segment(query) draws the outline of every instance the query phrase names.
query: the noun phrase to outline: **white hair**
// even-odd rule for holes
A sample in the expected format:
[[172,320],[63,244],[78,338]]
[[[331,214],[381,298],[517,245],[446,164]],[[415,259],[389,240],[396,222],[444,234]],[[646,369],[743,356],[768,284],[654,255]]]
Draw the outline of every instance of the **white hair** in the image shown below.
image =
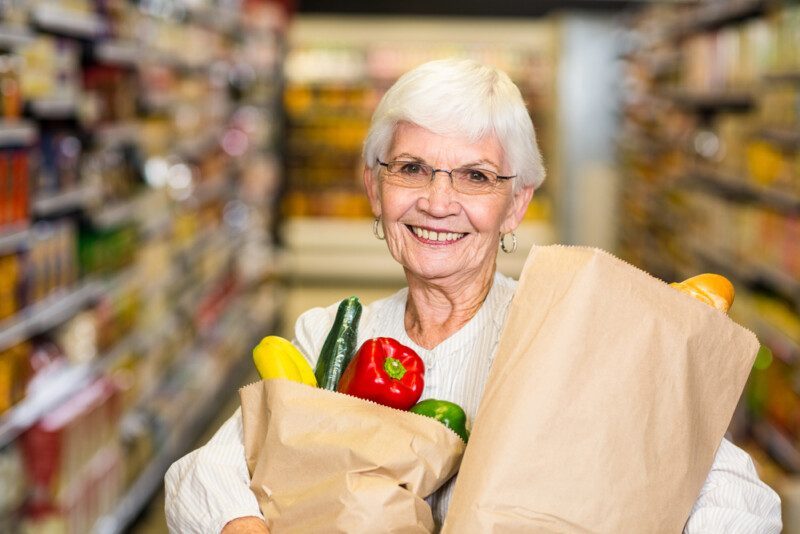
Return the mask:
[[412,123],[440,135],[462,135],[475,142],[493,134],[500,143],[511,172],[519,178],[515,180],[515,189],[525,185],[532,185],[537,189],[544,179],[545,173],[532,122],[518,88],[503,71],[471,60],[445,59],[424,63],[401,76],[382,98],[373,115],[369,131],[364,143],[363,154],[366,165],[375,169],[378,159],[385,161],[394,139],[395,129],[400,122]]

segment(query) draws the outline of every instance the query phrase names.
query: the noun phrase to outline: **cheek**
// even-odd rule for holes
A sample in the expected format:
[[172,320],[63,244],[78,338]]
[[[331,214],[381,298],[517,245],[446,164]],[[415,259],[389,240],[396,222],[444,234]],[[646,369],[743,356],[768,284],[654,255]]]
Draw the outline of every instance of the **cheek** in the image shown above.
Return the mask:
[[494,203],[490,203],[480,206],[476,206],[472,209],[468,210],[468,216],[476,230],[482,233],[494,234],[499,232],[509,208],[509,204],[503,198]]
[[381,187],[381,211],[384,221],[388,223],[395,222],[412,208],[415,204],[417,197],[405,191],[393,189],[392,187]]

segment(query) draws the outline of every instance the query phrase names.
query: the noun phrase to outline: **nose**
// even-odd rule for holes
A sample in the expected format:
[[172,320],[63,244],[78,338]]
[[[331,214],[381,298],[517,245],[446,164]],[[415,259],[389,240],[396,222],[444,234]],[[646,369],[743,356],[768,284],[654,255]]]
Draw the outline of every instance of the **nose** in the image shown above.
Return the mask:
[[452,185],[452,178],[450,173],[445,170],[434,170],[433,176],[428,186],[423,189],[423,193],[419,198],[417,203],[419,209],[426,212],[435,217],[443,217],[458,213],[459,207],[458,203],[455,201],[456,193]]

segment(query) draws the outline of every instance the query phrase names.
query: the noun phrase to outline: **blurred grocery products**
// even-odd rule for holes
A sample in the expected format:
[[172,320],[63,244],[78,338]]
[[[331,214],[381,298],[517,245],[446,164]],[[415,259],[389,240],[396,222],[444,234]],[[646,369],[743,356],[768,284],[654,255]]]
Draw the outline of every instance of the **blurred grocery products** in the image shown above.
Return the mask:
[[[305,17],[293,25],[289,39],[291,47],[286,57],[286,84],[284,102],[287,118],[286,167],[288,190],[282,207],[287,217],[372,218],[372,213],[363,190],[361,148],[373,112],[383,94],[401,74],[424,62],[445,57],[466,57],[486,62],[505,70],[519,87],[536,126],[538,140],[546,161],[555,162],[555,70],[557,33],[554,25],[547,22],[512,23],[507,21],[477,21],[470,24],[444,19],[427,21],[406,19],[338,18],[334,22],[324,17]],[[558,179],[555,170],[549,169],[548,180],[535,197],[529,212],[530,219],[550,222],[551,200],[548,193]]]
[[186,451],[217,411],[216,394],[232,389],[250,367],[244,356],[252,341],[274,328],[280,296],[270,279],[280,155],[276,152],[281,102],[279,91],[286,12],[268,1],[55,1],[3,2],[0,6],[0,488],[0,532],[122,532],[156,492],[168,464]]
[[[800,358],[800,85],[800,5],[794,2],[710,1],[698,6],[678,8],[655,7],[641,12],[632,21],[626,70],[624,116],[620,137],[620,158],[626,183],[621,224],[622,250],[627,258],[668,280],[708,269],[727,275],[737,286],[737,300],[730,314],[758,335],[765,347],[756,362],[744,400],[730,432],[760,460],[765,478],[781,492],[786,491],[785,515],[796,518],[796,481],[792,476],[800,474],[800,393],[796,380]],[[790,519],[786,524],[787,532],[800,527]]]

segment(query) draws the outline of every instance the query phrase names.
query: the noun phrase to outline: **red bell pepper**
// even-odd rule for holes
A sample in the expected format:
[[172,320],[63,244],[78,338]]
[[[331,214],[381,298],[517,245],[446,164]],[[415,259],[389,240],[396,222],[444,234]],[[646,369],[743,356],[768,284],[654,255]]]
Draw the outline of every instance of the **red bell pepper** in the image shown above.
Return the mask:
[[403,345],[393,338],[381,337],[367,340],[362,345],[345,370],[338,384],[338,391],[402,410],[410,409],[420,398],[424,385],[424,363],[414,350]]

